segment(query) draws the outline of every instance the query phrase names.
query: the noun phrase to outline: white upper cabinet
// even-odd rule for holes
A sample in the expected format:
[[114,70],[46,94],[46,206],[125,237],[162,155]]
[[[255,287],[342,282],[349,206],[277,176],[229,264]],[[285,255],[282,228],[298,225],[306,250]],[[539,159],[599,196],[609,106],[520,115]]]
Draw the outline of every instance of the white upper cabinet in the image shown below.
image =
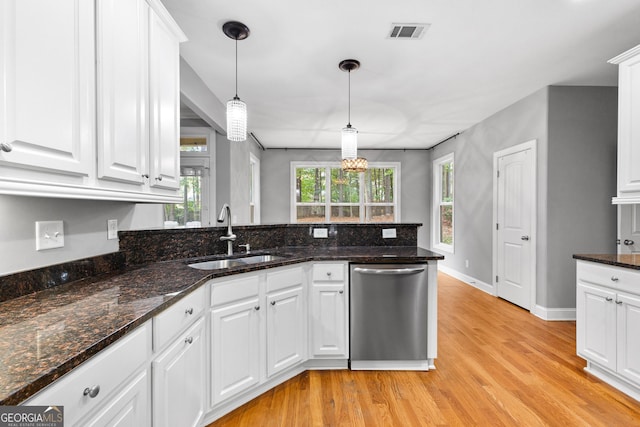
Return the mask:
[[93,169],[95,139],[94,134],[95,99],[94,94],[94,3],[87,1],[7,0],[0,2],[0,82],[0,167],[0,189],[3,193],[18,194],[25,188],[21,183],[48,182],[54,175],[61,184],[84,184]]
[[613,198],[613,204],[640,203],[640,119],[640,61],[640,45],[610,60],[610,63],[619,65],[618,126],[618,160],[617,197]]
[[187,39],[159,0],[101,0],[89,1],[67,0],[3,0],[0,4],[0,43],[3,47],[0,53],[0,97],[4,102],[0,103],[0,194],[5,194],[147,202],[179,202],[179,43]]

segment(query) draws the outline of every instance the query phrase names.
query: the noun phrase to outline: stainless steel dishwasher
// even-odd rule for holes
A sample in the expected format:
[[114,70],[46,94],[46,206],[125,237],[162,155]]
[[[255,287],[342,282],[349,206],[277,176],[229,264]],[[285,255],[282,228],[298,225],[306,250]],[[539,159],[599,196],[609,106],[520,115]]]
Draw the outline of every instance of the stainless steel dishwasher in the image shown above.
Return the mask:
[[427,351],[427,290],[428,285],[427,264],[350,264],[350,369],[355,370],[428,370]]

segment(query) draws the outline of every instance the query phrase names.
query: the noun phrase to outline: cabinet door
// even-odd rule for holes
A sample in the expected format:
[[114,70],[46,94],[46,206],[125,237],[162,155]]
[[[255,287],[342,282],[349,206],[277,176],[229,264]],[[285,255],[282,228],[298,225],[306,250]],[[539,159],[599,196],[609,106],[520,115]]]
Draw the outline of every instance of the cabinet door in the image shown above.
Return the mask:
[[179,160],[179,99],[180,93],[179,84],[179,40],[170,28],[154,11],[150,9],[149,30],[149,54],[150,114],[150,187],[173,189],[179,188],[180,177]]
[[260,377],[260,308],[258,296],[212,310],[211,322],[212,392],[212,406],[259,383]]
[[618,321],[618,333],[617,340],[618,344],[617,363],[617,372],[639,385],[640,383],[640,297],[627,294],[618,294],[617,302],[619,302],[617,311]]
[[198,426],[204,413],[205,372],[204,320],[200,319],[172,345],[156,359],[152,362],[153,384],[153,413],[154,427],[172,427],[176,426],[193,427]]
[[314,283],[312,287],[311,305],[311,331],[312,335],[311,339],[313,356],[332,356],[347,357],[347,307],[345,287],[343,283],[329,284],[322,284]]
[[619,64],[619,97],[618,146],[618,198],[633,198],[640,202],[640,121],[636,118],[640,117],[640,48],[636,47],[629,52],[630,57]]
[[16,177],[21,180],[45,180],[43,172],[52,172],[62,176],[61,181],[51,180],[48,174],[49,183],[63,182],[76,183],[71,177],[88,176],[93,169],[94,147],[94,69],[94,2],[69,0],[3,0],[0,5],[0,83],[0,142],[5,149],[0,149],[0,164],[3,170],[1,182],[8,177]]
[[135,184],[141,188],[146,182],[148,171],[147,161],[148,143],[147,101],[148,96],[148,4],[143,0],[97,0],[97,41],[98,147],[98,177],[104,180],[111,180]]
[[89,419],[78,422],[73,426],[82,427],[139,427],[150,426],[149,393],[149,377],[147,368],[134,377],[124,388],[121,392],[93,416]]
[[616,370],[616,312],[615,293],[607,289],[588,285],[578,282],[577,289],[576,313],[577,317],[577,354],[612,370]]
[[303,297],[302,286],[267,295],[267,375],[271,376],[304,360],[305,356],[305,347]]

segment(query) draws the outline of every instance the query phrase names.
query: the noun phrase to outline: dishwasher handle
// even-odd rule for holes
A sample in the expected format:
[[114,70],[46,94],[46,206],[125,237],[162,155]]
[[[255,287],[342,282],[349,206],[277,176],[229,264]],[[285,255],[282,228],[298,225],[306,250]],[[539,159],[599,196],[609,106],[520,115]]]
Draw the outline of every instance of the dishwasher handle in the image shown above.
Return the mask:
[[402,275],[418,273],[425,271],[425,267],[398,268],[388,269],[381,269],[367,268],[355,267],[352,271],[364,274],[369,274],[392,275]]

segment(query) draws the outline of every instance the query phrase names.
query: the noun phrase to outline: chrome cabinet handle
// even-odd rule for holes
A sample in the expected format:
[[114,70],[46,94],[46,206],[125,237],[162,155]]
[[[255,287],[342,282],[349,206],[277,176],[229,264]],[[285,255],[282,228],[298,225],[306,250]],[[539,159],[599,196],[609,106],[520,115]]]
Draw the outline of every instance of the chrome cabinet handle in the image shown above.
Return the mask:
[[193,342],[193,337],[188,337],[185,339],[185,343],[188,344],[192,344]]
[[149,178],[149,175],[147,174],[142,174],[142,177],[145,178]]
[[188,315],[192,315],[194,311],[193,308],[189,308],[185,310],[185,314]]
[[611,279],[611,281],[616,282],[620,281],[619,280],[619,278],[615,276],[612,276]]
[[277,305],[276,304],[276,301],[272,301],[269,303],[273,306]]
[[626,239],[623,241],[624,245],[631,246],[629,245],[634,245],[634,241],[629,239]]
[[605,301],[611,302],[613,299],[614,298],[608,297],[604,298],[607,300]]
[[529,236],[521,236],[521,240],[525,241],[529,241]]
[[256,306],[255,305],[254,310],[259,311],[260,310],[260,306]]
[[155,178],[157,181],[162,181],[163,178],[161,177],[163,176],[159,176]]
[[622,301],[616,300],[616,304],[619,305],[620,305],[624,302]]
[[98,385],[96,385],[92,387],[88,387],[84,389],[83,394],[85,396],[89,396],[90,398],[94,398],[98,395],[100,391],[100,386]]
[[13,148],[11,143],[0,143],[0,150],[4,152],[11,152]]
[[339,290],[339,294],[343,294],[344,292],[344,290]]

